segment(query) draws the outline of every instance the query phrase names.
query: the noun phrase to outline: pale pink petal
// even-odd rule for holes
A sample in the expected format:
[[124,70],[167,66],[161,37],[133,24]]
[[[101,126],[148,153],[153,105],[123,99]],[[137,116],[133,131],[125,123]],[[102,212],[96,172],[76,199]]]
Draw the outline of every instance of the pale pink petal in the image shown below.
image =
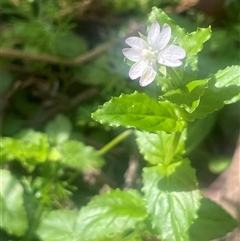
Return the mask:
[[172,67],[176,67],[182,65],[182,61],[179,59],[183,59],[186,55],[186,53],[184,49],[178,46],[174,45],[171,45],[161,51],[160,52],[158,56],[158,63],[159,63],[166,66]]
[[140,60],[142,58],[141,53],[143,51],[131,48],[126,48],[122,50],[123,55],[130,60],[136,62]]
[[157,46],[159,38],[160,30],[160,26],[158,22],[156,20],[151,26],[148,33],[147,37],[147,41],[150,46],[155,50],[157,49]]
[[182,48],[178,46],[174,45],[170,45],[163,50],[161,52],[164,57],[177,59],[181,59],[185,58],[186,54],[185,50]]
[[182,65],[182,61],[177,59],[161,59],[163,60],[159,61],[159,63],[165,66],[172,67],[177,67]]
[[142,74],[139,82],[141,86],[146,86],[152,82],[155,78],[157,73],[155,69],[151,66],[148,66],[144,73]]
[[125,42],[130,46],[135,49],[140,50],[147,49],[148,47],[147,43],[142,39],[138,37],[130,37],[125,40]]
[[166,46],[169,42],[171,37],[171,28],[168,24],[164,24],[163,28],[158,37],[158,39],[157,46],[156,46],[158,50],[160,50],[166,47]]
[[141,76],[145,71],[148,66],[148,64],[146,60],[140,60],[140,61],[135,63],[135,64],[131,66],[129,73],[129,77],[132,79],[135,79]]

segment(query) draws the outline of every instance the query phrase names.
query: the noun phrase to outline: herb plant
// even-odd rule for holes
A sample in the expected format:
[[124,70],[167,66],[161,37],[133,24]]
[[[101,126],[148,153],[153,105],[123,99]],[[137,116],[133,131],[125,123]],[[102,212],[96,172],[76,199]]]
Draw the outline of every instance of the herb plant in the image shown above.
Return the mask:
[[[129,76],[132,80],[140,77],[140,85],[145,86],[149,84],[155,79],[160,93],[158,99],[154,99],[143,93],[123,94],[118,97],[113,97],[110,101],[99,107],[97,111],[92,114],[93,118],[103,124],[107,124],[111,126],[123,126],[136,129],[135,133],[138,147],[148,164],[143,170],[143,179],[142,198],[144,202],[132,209],[132,213],[112,216],[114,222],[128,216],[129,220],[125,225],[122,232],[132,228],[132,222],[136,216],[142,217],[142,229],[133,231],[130,235],[144,234],[143,230],[149,232],[147,235],[157,237],[163,240],[190,240],[207,241],[223,235],[235,227],[236,223],[219,205],[201,196],[195,175],[195,171],[191,166],[186,154],[184,141],[188,138],[188,123],[204,117],[228,104],[236,102],[239,97],[239,66],[230,66],[204,79],[198,79],[197,56],[204,44],[211,36],[211,28],[199,28],[194,32],[188,34],[178,26],[159,9],[154,7],[149,17],[150,28],[147,37],[140,35],[141,38],[135,37],[130,37],[125,42],[133,48],[123,49],[123,54],[132,61],[136,62],[130,69]],[[169,44],[171,29],[174,41],[178,46]],[[215,228],[221,223],[224,227],[222,230]],[[161,33],[159,23],[164,24]],[[111,191],[113,197],[116,191]],[[143,205],[146,213],[142,212]],[[118,212],[125,208],[121,207]],[[186,58],[182,61],[186,53]],[[134,240],[131,235],[130,240]]]

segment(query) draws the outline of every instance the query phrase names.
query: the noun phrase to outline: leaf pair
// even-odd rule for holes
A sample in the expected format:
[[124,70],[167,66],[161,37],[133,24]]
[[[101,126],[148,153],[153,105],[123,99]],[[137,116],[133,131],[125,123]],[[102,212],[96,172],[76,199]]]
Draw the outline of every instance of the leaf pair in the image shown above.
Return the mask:
[[48,135],[43,133],[32,130],[27,130],[21,133],[19,137],[17,138],[4,137],[0,138],[1,142],[0,148],[0,152],[1,162],[3,163],[15,160],[19,161],[32,172],[39,163],[43,163],[49,161],[57,161],[63,164],[63,165],[75,168],[81,170],[92,168],[97,168],[101,167],[104,163],[103,159],[97,151],[91,146],[87,146],[83,143],[78,141],[67,140],[69,134],[59,127],[64,125],[57,125],[56,124],[59,123],[58,118],[48,125],[51,127],[55,124],[56,125],[54,128],[47,129],[48,131]]

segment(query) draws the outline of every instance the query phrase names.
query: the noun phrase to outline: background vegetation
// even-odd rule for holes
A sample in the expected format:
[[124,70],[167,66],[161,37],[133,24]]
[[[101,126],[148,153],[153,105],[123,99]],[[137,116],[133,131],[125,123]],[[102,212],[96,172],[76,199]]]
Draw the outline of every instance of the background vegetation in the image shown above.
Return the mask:
[[[1,206],[9,211],[1,223],[0,237],[4,240],[45,240],[39,233],[39,220],[44,210],[77,210],[89,202],[94,195],[104,192],[110,188],[128,189],[133,188],[141,190],[141,170],[144,165],[144,161],[137,148],[131,131],[125,132],[125,128],[110,128],[93,121],[90,114],[113,96],[118,96],[122,93],[143,92],[137,81],[130,81],[128,75],[128,66],[124,63],[121,49],[125,46],[124,39],[138,31],[145,32],[147,15],[153,6],[162,8],[181,26],[190,32],[198,27],[205,27],[212,25],[213,36],[205,45],[199,57],[199,66],[201,78],[233,64],[239,64],[240,32],[239,2],[235,0],[219,1],[217,6],[210,6],[201,1],[195,7],[191,7],[190,1],[166,0],[144,0],[140,1],[118,0],[51,0],[2,0],[0,33],[1,37],[1,87],[0,91],[1,103],[0,125],[2,136],[0,144],[2,179],[8,188],[2,191],[6,199],[1,201]],[[199,128],[188,141],[187,145],[192,164],[197,170],[198,179],[201,187],[206,188],[229,164],[235,148],[239,133],[239,101],[199,121]],[[144,89],[150,96],[157,96],[155,83]],[[115,137],[116,144],[110,143]]]

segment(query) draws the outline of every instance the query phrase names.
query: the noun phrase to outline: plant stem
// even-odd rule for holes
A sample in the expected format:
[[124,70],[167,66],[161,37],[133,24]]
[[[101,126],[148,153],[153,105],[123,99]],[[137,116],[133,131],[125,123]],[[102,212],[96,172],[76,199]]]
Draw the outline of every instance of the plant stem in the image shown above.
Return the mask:
[[171,163],[173,155],[174,155],[175,149],[176,149],[179,142],[179,140],[181,136],[181,133],[183,132],[176,132],[174,133],[174,137],[172,143],[172,144],[169,148],[168,152],[165,158],[164,163],[165,165],[169,165]]
[[132,133],[132,130],[126,130],[111,141],[99,150],[98,152],[100,155],[104,155],[106,153],[116,145]]

